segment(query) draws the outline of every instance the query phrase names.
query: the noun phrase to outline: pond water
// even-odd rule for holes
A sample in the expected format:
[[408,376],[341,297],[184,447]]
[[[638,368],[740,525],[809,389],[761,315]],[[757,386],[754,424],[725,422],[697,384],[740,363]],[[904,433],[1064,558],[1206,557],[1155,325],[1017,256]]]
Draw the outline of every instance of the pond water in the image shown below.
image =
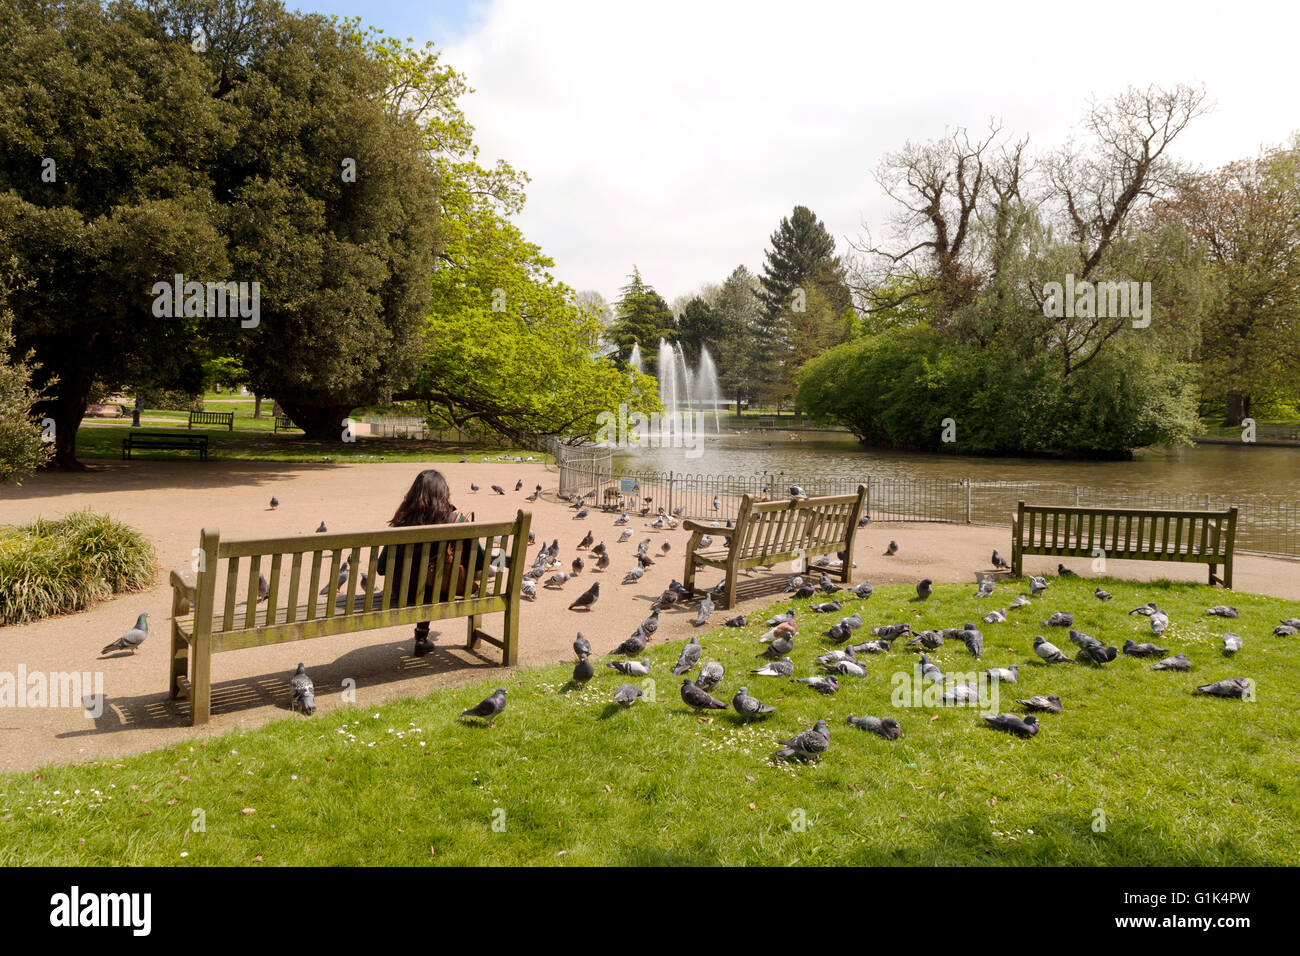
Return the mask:
[[1139,450],[1132,461],[1067,461],[1038,459],[978,457],[865,449],[848,433],[771,431],[759,433],[734,433],[702,437],[694,451],[679,447],[626,449],[615,450],[616,467],[638,471],[671,471],[690,474],[788,475],[807,480],[815,477],[970,478],[974,481],[1042,482],[1169,493],[1188,493],[1300,499],[1300,448],[1238,444],[1208,444]]

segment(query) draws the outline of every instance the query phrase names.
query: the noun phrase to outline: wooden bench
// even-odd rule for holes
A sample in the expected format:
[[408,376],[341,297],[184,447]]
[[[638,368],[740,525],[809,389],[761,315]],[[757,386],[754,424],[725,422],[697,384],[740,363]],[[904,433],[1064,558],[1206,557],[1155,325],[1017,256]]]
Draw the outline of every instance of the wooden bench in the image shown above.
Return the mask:
[[[513,521],[436,525],[267,539],[222,540],[217,528],[205,528],[201,534],[197,573],[189,568],[171,571],[173,594],[169,691],[172,700],[182,697],[187,679],[195,726],[209,721],[211,706],[211,656],[222,651],[462,617],[468,618],[467,645],[473,651],[481,640],[502,649],[505,667],[518,663],[520,593],[531,514],[521,509]],[[388,547],[390,561],[400,548],[402,573],[377,582],[377,565],[381,550]],[[505,612],[502,637],[493,637],[480,629],[482,614]],[[436,543],[453,548],[452,563],[429,560],[434,547],[419,548],[420,561],[409,560],[419,544]],[[350,573],[341,596],[334,591],[343,560],[350,563]],[[269,582],[265,601],[257,601],[259,574]],[[431,593],[412,583],[426,581],[431,569],[434,573]],[[478,544],[483,550],[486,567],[475,567]],[[366,572],[366,585],[362,589],[357,568]],[[477,580],[477,588],[466,588],[466,582]],[[317,593],[327,583],[326,595]]]
[[187,428],[193,428],[194,424],[205,425],[225,425],[229,431],[233,431],[234,412],[227,412],[189,411]]
[[[724,599],[728,608],[733,607],[739,571],[783,561],[842,551],[846,554],[839,573],[841,581],[848,582],[851,576],[853,544],[867,493],[866,485],[860,485],[854,495],[762,501],[748,494],[742,497],[734,528],[728,529],[689,519],[683,522],[683,528],[692,532],[687,548],[683,585],[693,593],[696,569],[701,566],[723,569],[726,574]],[[707,550],[697,550],[704,535],[712,535],[716,540],[730,538],[729,546],[718,547],[716,543]]]
[[[1234,507],[1222,512],[1190,510],[1180,511],[1027,505],[1021,500],[1012,524],[1012,570],[1020,578],[1025,554],[1082,557],[1101,556],[1112,559],[1203,563],[1209,566],[1209,583],[1231,588],[1235,537],[1238,509]],[[1220,564],[1225,569],[1221,579],[1217,573]]]
[[273,433],[277,433],[281,431],[296,430],[297,426],[295,426],[290,418],[287,414],[279,414],[275,416],[274,422]]
[[122,460],[129,460],[134,449],[158,449],[191,451],[198,450],[202,461],[207,461],[208,438],[165,432],[144,432],[132,431],[122,442]]

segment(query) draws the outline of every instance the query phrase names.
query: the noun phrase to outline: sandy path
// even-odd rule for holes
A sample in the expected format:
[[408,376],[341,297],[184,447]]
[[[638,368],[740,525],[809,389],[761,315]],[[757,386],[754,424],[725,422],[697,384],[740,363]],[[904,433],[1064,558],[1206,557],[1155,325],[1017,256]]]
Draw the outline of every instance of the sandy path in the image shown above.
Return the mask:
[[[312,464],[136,460],[99,462],[86,474],[41,474],[18,488],[0,488],[0,524],[21,523],[82,508],[104,512],[145,532],[156,546],[161,564],[154,588],[140,594],[121,596],[83,613],[0,630],[0,672],[101,671],[108,704],[98,719],[88,719],[80,708],[0,708],[0,770],[28,769],[47,762],[79,761],[141,751],[188,738],[257,726],[288,715],[287,677],[300,659],[315,679],[322,711],[344,705],[339,691],[346,677],[356,681],[356,702],[367,707],[395,697],[427,694],[434,686],[467,682],[495,670],[498,656],[489,646],[480,657],[464,650],[464,622],[445,622],[435,653],[414,659],[409,627],[339,636],[215,655],[213,719],[204,729],[188,727],[188,706],[166,699],[169,601],[168,570],[188,564],[203,525],[218,527],[225,536],[310,534],[323,519],[333,532],[383,527],[420,466],[412,463]],[[524,666],[571,660],[573,635],[581,628],[600,654],[630,634],[671,578],[682,576],[686,532],[656,532],[634,518],[632,540],[619,546],[612,516],[596,512],[581,523],[554,496],[556,475],[539,465],[472,462],[440,465],[452,487],[454,504],[484,520],[511,519],[519,507],[531,508],[538,542],[558,537],[565,566],[588,528],[611,549],[612,566],[602,577],[602,598],[590,614],[565,609],[592,577],[590,570],[559,593],[541,590],[537,602],[523,607],[521,660]],[[927,575],[937,581],[972,581],[994,547],[1010,550],[1007,528],[911,523],[875,523],[859,535],[854,582],[866,577],[877,584],[912,583]],[[1237,588],[1300,601],[1300,562],[1240,555],[1235,572]],[[1204,567],[1115,561],[1108,568],[1112,576],[1204,580]],[[135,656],[102,657],[99,650],[130,627],[140,612],[150,613],[152,635]],[[664,537],[674,546],[636,585],[620,586],[638,541],[651,536],[655,556]],[[679,639],[692,630],[693,610],[666,613],[657,639]],[[502,496],[468,492],[470,482],[512,488],[521,478],[525,489]],[[1028,558],[1027,572],[1055,571],[1056,559]],[[779,586],[740,603],[741,611],[770,602]],[[522,499],[539,482],[547,489],[543,499],[530,505]],[[880,555],[890,538],[900,541],[900,554],[887,558]],[[499,633],[500,615],[487,618],[488,632]],[[697,585],[713,586],[717,573],[700,575]],[[273,493],[282,503],[277,511],[266,510]],[[1072,565],[1086,574],[1089,562],[1079,560]]]

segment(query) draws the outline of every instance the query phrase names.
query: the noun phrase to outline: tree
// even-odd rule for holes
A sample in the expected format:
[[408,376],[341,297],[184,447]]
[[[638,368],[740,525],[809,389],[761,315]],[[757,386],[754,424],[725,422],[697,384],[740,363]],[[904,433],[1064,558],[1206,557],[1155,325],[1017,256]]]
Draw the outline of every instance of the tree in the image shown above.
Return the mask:
[[687,362],[693,365],[698,362],[702,348],[709,347],[711,355],[726,334],[723,318],[703,296],[695,295],[687,300],[677,318],[678,339]]
[[720,331],[710,350],[715,359],[721,391],[735,402],[737,414],[741,411],[742,401],[755,399],[764,384],[761,374],[756,374],[761,355],[760,329],[765,315],[765,308],[760,296],[761,285],[756,277],[741,264],[732,272],[720,289],[712,309]]
[[677,332],[674,316],[664,299],[648,284],[643,280],[636,266],[624,288],[615,309],[616,318],[607,336],[617,347],[619,364],[626,364],[634,344],[640,346],[648,371],[653,372],[657,357],[659,339],[675,340]]
[[18,483],[47,461],[52,450],[51,445],[43,439],[43,429],[32,411],[41,396],[29,385],[33,374],[30,355],[13,356],[12,314],[7,307],[8,278],[0,275],[0,485],[10,482]]

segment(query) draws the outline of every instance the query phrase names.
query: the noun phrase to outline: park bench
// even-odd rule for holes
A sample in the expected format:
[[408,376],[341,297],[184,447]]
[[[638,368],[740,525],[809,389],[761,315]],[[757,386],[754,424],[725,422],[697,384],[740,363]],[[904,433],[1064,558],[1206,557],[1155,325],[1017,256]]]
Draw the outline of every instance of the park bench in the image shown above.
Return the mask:
[[[1137,560],[1202,563],[1208,565],[1209,582],[1231,589],[1235,534],[1238,512],[1236,506],[1225,511],[1127,509],[1026,504],[1020,500],[1012,526],[1012,573],[1020,578],[1025,554]],[[1221,579],[1217,574],[1220,564],[1225,569]]]
[[194,425],[226,425],[229,431],[233,431],[234,412],[227,412],[189,411],[187,428],[193,428]]
[[[174,569],[169,577],[173,592],[169,690],[172,700],[182,696],[187,679],[194,726],[208,722],[211,709],[211,655],[225,651],[460,617],[468,618],[467,645],[473,651],[481,640],[502,649],[505,667],[518,663],[520,589],[531,514],[521,509],[513,521],[459,523],[263,539],[223,540],[215,527],[202,529],[196,569]],[[399,548],[402,574],[391,574],[378,584],[377,566],[382,549],[389,548],[391,560]],[[504,611],[503,635],[498,639],[480,629],[482,615]],[[342,594],[335,593],[340,568],[346,559],[350,572]],[[257,600],[259,574],[267,578],[266,600]],[[446,547],[452,548],[452,561],[429,559]],[[486,567],[475,567],[479,552],[480,545]],[[412,582],[426,582],[433,577],[431,590]],[[363,588],[357,569],[366,572]]]
[[[815,555],[843,551],[845,556],[840,571],[841,581],[848,582],[851,576],[853,543],[867,493],[866,485],[859,485],[857,493],[849,495],[764,501],[747,494],[742,497],[734,527],[730,529],[688,519],[683,522],[683,529],[693,532],[687,547],[683,585],[693,593],[696,569],[701,566],[723,569],[726,575],[723,597],[728,608],[734,607],[739,572],[756,567],[766,567],[781,561],[802,559],[804,564]],[[704,535],[712,535],[717,543],[729,538],[729,544],[698,550]]]
[[164,432],[145,432],[133,431],[122,440],[122,460],[129,460],[134,449],[157,449],[190,451],[197,450],[202,461],[207,461],[208,438],[206,437]]
[[293,430],[297,428],[287,414],[276,414],[274,422],[273,433],[277,433],[283,431]]

